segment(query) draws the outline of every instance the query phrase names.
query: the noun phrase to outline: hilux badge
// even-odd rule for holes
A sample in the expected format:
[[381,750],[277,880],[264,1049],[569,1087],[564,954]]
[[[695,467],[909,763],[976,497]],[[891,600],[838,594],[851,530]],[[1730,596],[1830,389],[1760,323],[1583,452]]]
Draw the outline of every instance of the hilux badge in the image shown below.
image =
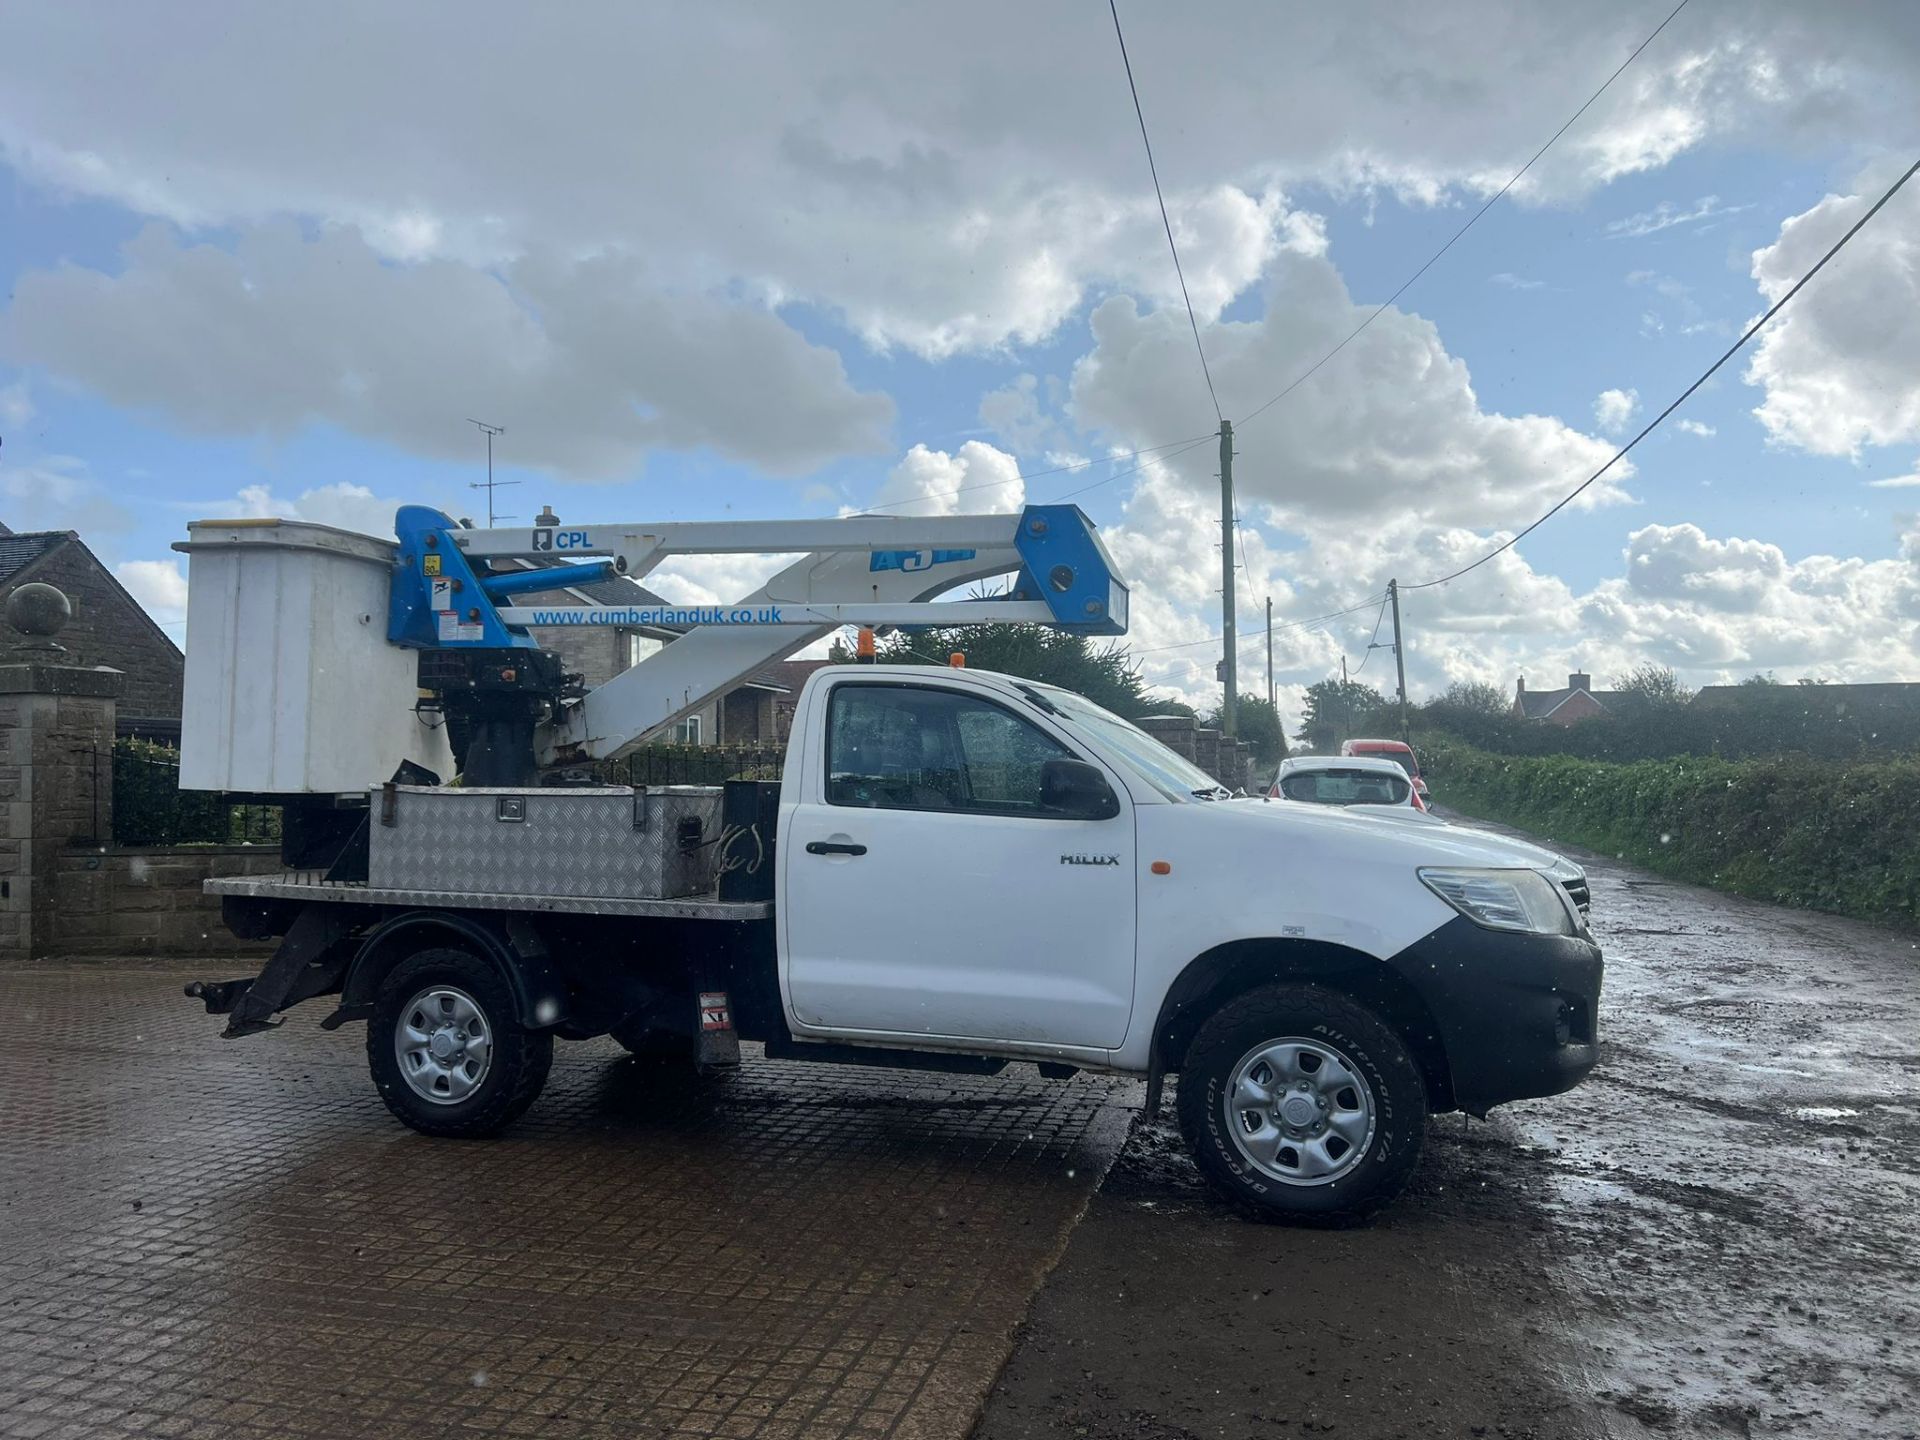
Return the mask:
[[1060,858],[1060,863],[1064,865],[1095,866],[1117,866],[1121,863],[1118,855],[1063,854]]

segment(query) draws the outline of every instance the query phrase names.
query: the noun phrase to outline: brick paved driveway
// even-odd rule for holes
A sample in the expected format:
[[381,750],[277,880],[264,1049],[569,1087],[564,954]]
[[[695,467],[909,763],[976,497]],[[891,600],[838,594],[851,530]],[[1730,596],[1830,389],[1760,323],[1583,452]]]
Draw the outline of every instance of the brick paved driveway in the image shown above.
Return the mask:
[[0,1433],[4,1436],[910,1436],[965,1435],[1029,1299],[1123,1137],[1136,1087],[1100,1080],[1041,1081],[1024,1065],[995,1080],[751,1061],[737,1077],[717,1082],[664,1079],[604,1042],[561,1046],[546,1096],[506,1138],[466,1143],[421,1138],[390,1120],[365,1076],[360,1026],[324,1035],[312,1006],[274,1034],[229,1042],[178,988],[196,968],[0,970]]

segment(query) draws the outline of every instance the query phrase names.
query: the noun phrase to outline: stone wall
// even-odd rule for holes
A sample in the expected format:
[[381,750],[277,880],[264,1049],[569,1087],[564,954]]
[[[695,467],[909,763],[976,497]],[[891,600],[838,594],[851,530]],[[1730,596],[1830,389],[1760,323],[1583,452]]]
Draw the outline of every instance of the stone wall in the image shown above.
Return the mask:
[[1142,729],[1230,789],[1249,787],[1264,778],[1253,774],[1251,747],[1236,738],[1225,736],[1220,730],[1203,727],[1191,716],[1163,715],[1145,717],[1137,722]]
[[100,957],[104,956],[265,957],[269,943],[239,941],[223,927],[219,897],[204,895],[201,884],[211,878],[274,873],[280,868],[278,847],[182,846],[116,849],[70,849],[57,858],[51,933],[37,951],[38,958]]
[[0,964],[72,956],[204,956],[264,954],[264,946],[236,941],[222,926],[220,902],[200,890],[208,877],[269,873],[279,867],[278,846],[117,848],[110,844],[113,827],[112,749],[116,728],[116,696],[125,678],[111,669],[86,669],[48,659],[43,645],[0,655]]

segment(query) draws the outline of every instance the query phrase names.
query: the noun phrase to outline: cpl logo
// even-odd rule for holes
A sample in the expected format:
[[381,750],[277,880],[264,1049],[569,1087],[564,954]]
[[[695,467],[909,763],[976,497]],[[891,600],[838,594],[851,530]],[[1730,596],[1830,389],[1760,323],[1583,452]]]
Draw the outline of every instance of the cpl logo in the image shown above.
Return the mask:
[[558,550],[576,550],[590,548],[589,532],[582,530],[556,530],[549,528],[539,528],[532,532],[532,550],[536,552],[548,552]]

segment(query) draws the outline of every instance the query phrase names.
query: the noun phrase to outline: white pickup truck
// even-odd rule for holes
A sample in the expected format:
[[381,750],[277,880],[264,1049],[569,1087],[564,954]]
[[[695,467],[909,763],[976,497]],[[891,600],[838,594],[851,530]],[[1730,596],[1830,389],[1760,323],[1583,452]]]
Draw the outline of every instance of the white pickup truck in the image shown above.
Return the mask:
[[1354,1218],[1389,1202],[1415,1168],[1428,1115],[1555,1093],[1577,1084],[1594,1065],[1602,962],[1579,907],[1531,851],[1470,829],[1416,827],[1333,809],[1234,796],[1142,731],[1073,694],[1000,674],[872,665],[821,668],[799,694],[771,835],[754,834],[754,864],[773,866],[772,900],[596,900],[510,893],[440,893],[313,877],[216,881],[230,927],[252,938],[286,937],[258,978],[188,987],[244,1034],[305,997],[338,996],[328,1027],[364,1019],[371,1074],[394,1115],[427,1134],[473,1137],[501,1130],[536,1101],[555,1041],[611,1034],[633,1048],[669,1043],[707,1064],[732,1060],[743,1037],[773,1057],[987,1072],[1024,1060],[1057,1077],[1082,1069],[1147,1077],[1150,1105],[1175,1072],[1182,1131],[1208,1180],[1255,1216],[1270,1219]]

